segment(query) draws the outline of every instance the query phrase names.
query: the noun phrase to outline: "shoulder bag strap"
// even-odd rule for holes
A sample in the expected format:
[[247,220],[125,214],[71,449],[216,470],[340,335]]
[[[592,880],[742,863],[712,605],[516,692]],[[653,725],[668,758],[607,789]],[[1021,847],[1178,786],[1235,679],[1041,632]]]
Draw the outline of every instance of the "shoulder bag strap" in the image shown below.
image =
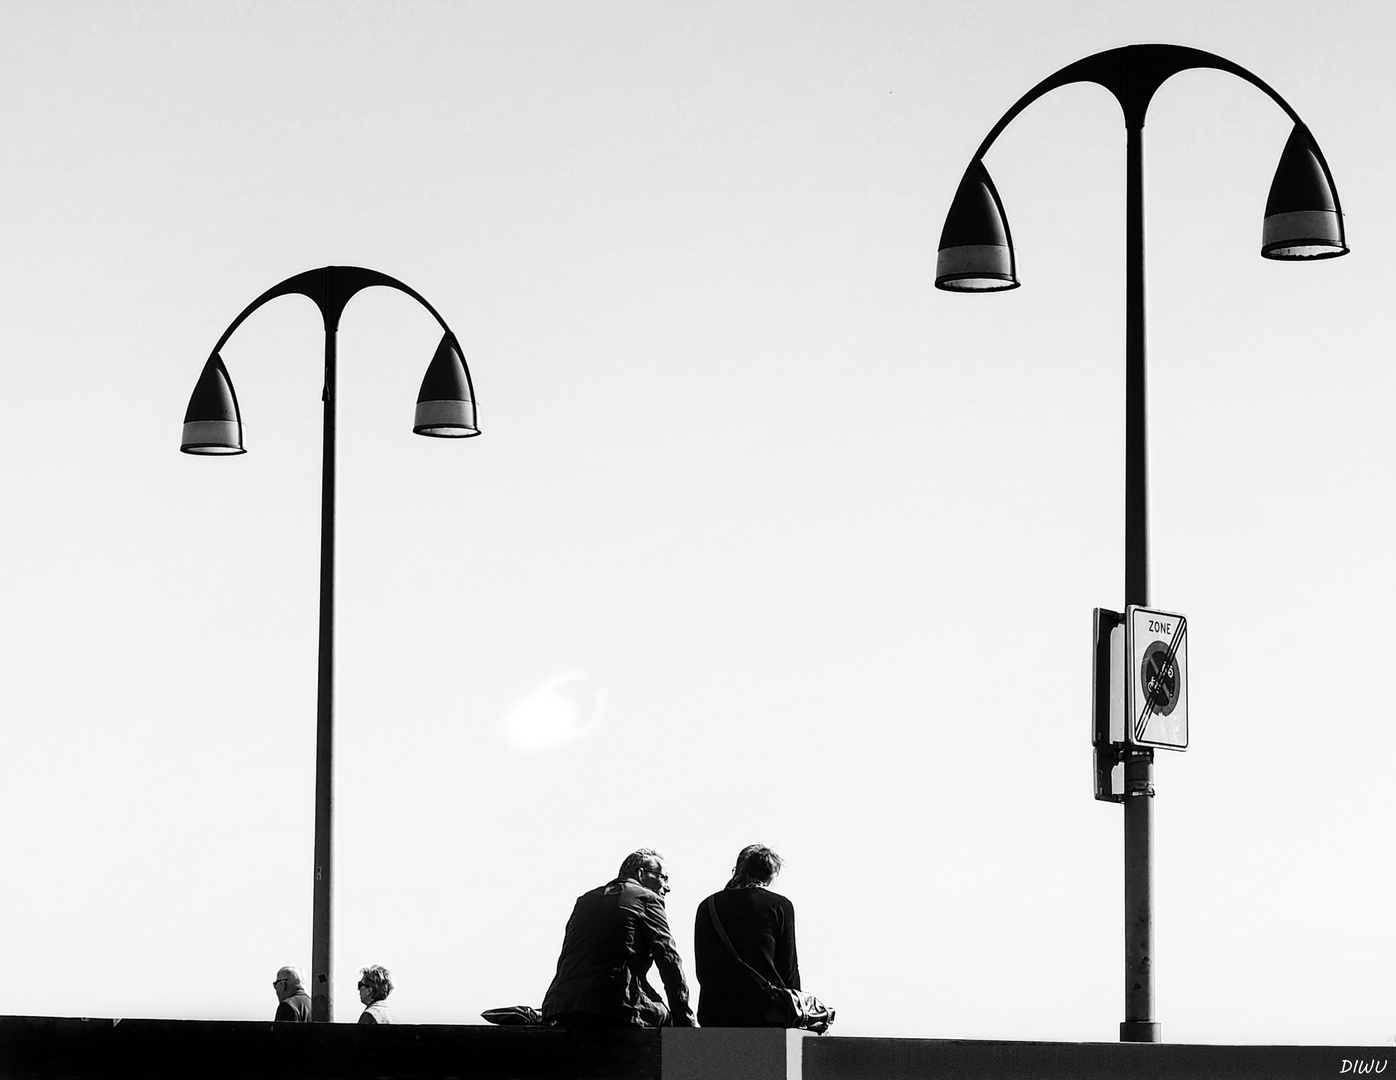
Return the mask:
[[711,919],[720,939],[731,954],[741,966],[745,968],[760,985],[769,992],[783,989],[773,984],[743,960],[733,946],[724,929],[718,916],[715,903],[715,896],[710,896],[705,903]]

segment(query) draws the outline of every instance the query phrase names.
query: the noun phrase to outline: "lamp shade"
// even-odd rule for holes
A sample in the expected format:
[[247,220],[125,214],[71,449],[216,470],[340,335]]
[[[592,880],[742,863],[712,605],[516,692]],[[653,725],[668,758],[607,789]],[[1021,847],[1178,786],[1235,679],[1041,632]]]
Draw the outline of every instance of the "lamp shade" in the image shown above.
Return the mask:
[[451,333],[444,334],[424,376],[417,401],[413,431],[417,434],[431,437],[458,438],[478,435],[472,387],[466,365]]
[[951,291],[1000,291],[1018,287],[1015,258],[1008,226],[999,195],[982,161],[976,158],[965,172],[950,207],[940,239],[935,287]]
[[215,352],[206,362],[190,399],[184,421],[180,450],[185,453],[209,455],[232,455],[245,453],[239,408],[233,387],[221,357]]
[[1307,128],[1296,123],[1283,150],[1270,190],[1265,213],[1261,255],[1266,258],[1287,260],[1332,258],[1348,253],[1340,207],[1327,167]]

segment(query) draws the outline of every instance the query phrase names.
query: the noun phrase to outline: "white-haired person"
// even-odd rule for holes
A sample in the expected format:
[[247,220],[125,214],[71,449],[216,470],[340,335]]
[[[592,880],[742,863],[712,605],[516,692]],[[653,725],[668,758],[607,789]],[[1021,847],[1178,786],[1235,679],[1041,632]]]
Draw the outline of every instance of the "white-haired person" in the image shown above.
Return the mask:
[[357,1022],[361,1024],[388,1024],[392,1022],[385,1001],[394,988],[388,970],[380,965],[372,965],[361,970],[358,986],[359,997],[365,1007]]
[[311,1018],[310,1000],[303,987],[303,972],[299,967],[292,965],[280,967],[272,985],[277,995],[279,1003],[274,1016],[274,1022],[310,1022]]

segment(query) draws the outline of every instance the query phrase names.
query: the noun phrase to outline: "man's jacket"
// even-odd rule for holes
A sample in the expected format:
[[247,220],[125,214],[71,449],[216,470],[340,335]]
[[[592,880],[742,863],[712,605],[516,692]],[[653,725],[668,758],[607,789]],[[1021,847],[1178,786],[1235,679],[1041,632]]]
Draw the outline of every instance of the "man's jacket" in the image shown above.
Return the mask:
[[279,1003],[273,1021],[288,1022],[311,1022],[311,1004],[308,996],[303,989],[298,989],[291,995]]
[[578,898],[567,926],[557,971],[543,1001],[542,1012],[545,1020],[565,1013],[581,1012],[626,1019],[640,1026],[662,1022],[663,1008],[657,1009],[658,996],[645,977],[652,963],[659,968],[674,1025],[693,1025],[688,989],[661,897],[632,879],[617,879]]

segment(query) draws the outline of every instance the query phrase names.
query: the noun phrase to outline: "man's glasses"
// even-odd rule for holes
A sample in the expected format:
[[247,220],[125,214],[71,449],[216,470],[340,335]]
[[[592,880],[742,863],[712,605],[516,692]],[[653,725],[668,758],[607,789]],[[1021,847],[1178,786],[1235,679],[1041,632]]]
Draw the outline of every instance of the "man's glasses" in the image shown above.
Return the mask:
[[667,892],[668,890],[669,875],[662,870],[649,869],[645,872],[650,876],[658,880],[661,890]]

